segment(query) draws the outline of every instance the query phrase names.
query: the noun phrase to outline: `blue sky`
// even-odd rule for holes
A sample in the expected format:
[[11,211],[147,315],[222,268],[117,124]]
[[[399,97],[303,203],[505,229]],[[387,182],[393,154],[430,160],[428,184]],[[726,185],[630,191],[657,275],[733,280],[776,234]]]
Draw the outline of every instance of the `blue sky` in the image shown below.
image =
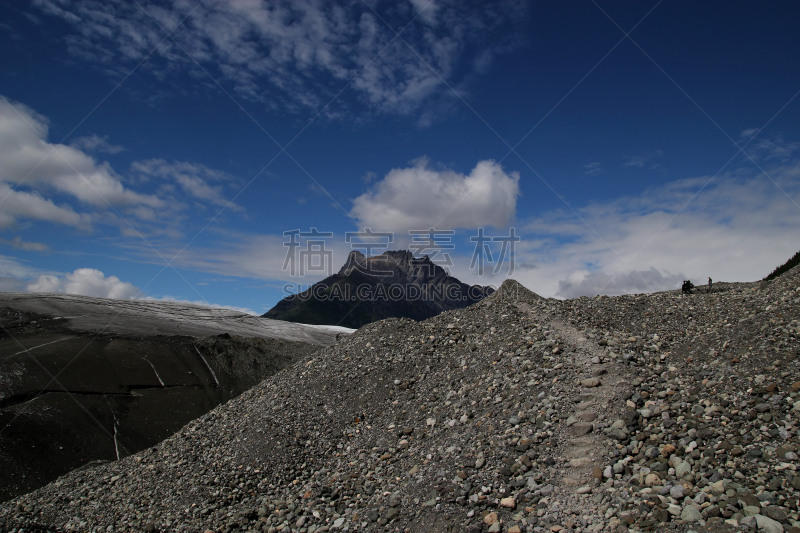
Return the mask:
[[[288,292],[336,272],[350,250],[406,249],[426,253],[466,282],[496,285],[511,276],[541,295],[561,297],[655,291],[678,287],[683,279],[739,281],[759,280],[800,248],[800,37],[795,30],[800,8],[795,2],[576,1],[572,2],[316,1],[157,2],[36,0],[0,4],[0,290],[69,292],[120,298],[162,297],[265,312]],[[365,227],[380,236],[363,237]]]

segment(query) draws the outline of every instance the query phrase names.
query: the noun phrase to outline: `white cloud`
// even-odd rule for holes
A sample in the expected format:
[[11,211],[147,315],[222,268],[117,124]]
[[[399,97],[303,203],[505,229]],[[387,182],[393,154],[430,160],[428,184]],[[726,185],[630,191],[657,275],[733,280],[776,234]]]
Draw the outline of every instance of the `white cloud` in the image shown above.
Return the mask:
[[[107,163],[99,163],[76,148],[47,141],[48,127],[45,119],[23,105],[11,102],[0,96],[0,183],[17,192],[20,187],[32,187],[65,194],[91,206],[103,208],[110,206],[146,206],[152,208],[163,207],[163,202],[155,196],[140,194],[124,187],[119,178]],[[57,217],[52,217],[48,220],[76,225],[75,216],[69,221],[65,221],[63,212]],[[34,205],[34,198],[29,197],[28,202]],[[36,207],[41,209],[40,202]]]
[[685,277],[679,274],[671,274],[652,267],[647,270],[638,270],[609,273],[603,272],[573,271],[565,279],[558,281],[558,290],[557,295],[564,298],[573,298],[581,296],[593,296],[599,294],[614,295],[651,292],[655,288],[677,288]]
[[4,183],[0,182],[0,229],[12,226],[20,219],[29,219],[47,221],[72,226],[86,230],[90,225],[90,216],[86,214],[79,214],[70,207],[57,205],[51,201],[42,197],[37,193],[18,191]]
[[642,154],[633,156],[626,157],[623,166],[630,167],[636,167],[641,168],[649,164],[655,159],[663,156],[663,150],[657,149],[655,150],[651,150]]
[[792,157],[800,148],[800,143],[796,142],[787,142],[779,137],[771,138],[759,139],[746,148],[745,152],[756,161],[775,162],[788,162]]
[[[270,235],[226,232],[221,234],[220,240],[208,246],[197,245],[179,250],[163,250],[164,256],[169,258],[174,266],[201,272],[276,282],[282,282],[300,285],[308,285],[337,272],[344,263],[351,249],[350,245],[343,242],[340,234],[328,239],[316,239],[325,241],[324,250],[316,251],[308,245],[309,239],[305,237],[299,239],[300,246],[296,249],[288,246],[290,238],[279,235]],[[152,255],[146,247],[140,247],[138,256],[141,261],[153,260]],[[305,228],[300,231],[308,232],[310,228]]]
[[78,150],[94,153],[116,154],[125,151],[124,147],[118,145],[114,145],[110,143],[107,136],[100,136],[96,134],[75,138],[69,145]]
[[359,227],[368,227],[376,231],[391,231],[405,235],[410,229],[421,230],[432,227],[445,230],[477,228],[483,226],[504,227],[514,218],[519,192],[519,173],[506,173],[498,163],[488,160],[480,161],[468,176],[449,170],[435,170],[430,168],[426,159],[420,159],[414,166],[392,170],[369,191],[354,199],[350,216],[356,219]]
[[65,274],[61,277],[54,275],[42,274],[35,282],[28,284],[27,291],[34,292],[62,293],[117,299],[138,299],[144,296],[142,292],[131,283],[122,281],[115,276],[106,276],[99,270],[91,268],[78,268],[74,272]]
[[429,24],[435,24],[438,7],[437,3],[433,0],[410,0],[411,4],[412,4],[417,15]]
[[8,245],[15,249],[26,251],[37,251],[41,252],[46,251],[50,248],[46,244],[35,242],[31,242],[23,241],[20,236],[17,236],[10,240],[0,238],[0,244]]
[[16,258],[0,255],[0,291],[6,292],[7,291],[24,291],[26,283],[35,276],[39,275],[40,271],[30,267],[21,262]]
[[232,182],[233,178],[227,174],[196,163],[174,161],[168,162],[162,159],[151,159],[143,161],[134,162],[131,167],[133,172],[138,175],[140,179],[149,180],[154,178],[176,183],[185,194],[194,199],[236,211],[244,211],[241,206],[225,198],[223,185]]
[[[97,224],[116,226],[125,236],[177,236],[186,219],[185,212],[188,207],[204,209],[214,206],[242,212],[241,206],[227,199],[226,189],[237,185],[236,178],[197,163],[168,161],[157,159],[134,162],[126,179],[117,174],[107,162],[99,162],[78,147],[108,152],[116,149],[105,138],[95,135],[78,139],[73,146],[48,142],[48,120],[22,104],[11,102],[0,95],[0,230],[29,221],[43,221],[70,226],[85,231],[93,230]],[[146,187],[149,192],[133,190],[132,186]]]
[[[484,72],[493,57],[516,46],[514,29],[525,21],[526,5],[508,0],[487,5],[467,5],[458,1],[413,0],[384,4],[368,2],[341,3],[316,0],[276,2],[257,0],[230,2],[135,2],[116,0],[73,2],[66,0],[37,0],[36,4],[44,13],[64,19],[78,30],[64,39],[71,54],[113,70],[124,64],[137,65],[146,58],[143,68],[153,70],[160,79],[168,80],[177,69],[202,76],[209,74],[231,83],[239,96],[267,103],[278,109],[311,109],[338,116],[351,116],[352,107],[385,113],[420,116],[418,112],[452,97],[449,87],[461,87],[480,70],[465,59],[481,51]],[[346,86],[354,92],[359,104],[335,97]]]
[[726,175],[679,180],[640,194],[576,208],[575,212],[561,210],[546,213],[527,224],[518,251],[518,267],[515,277],[531,289],[545,296],[571,297],[578,295],[647,292],[676,288],[684,278],[703,283],[709,277],[723,281],[753,281],[763,277],[797,251],[800,231],[800,163],[769,168],[771,179],[762,174],[743,175],[741,170]]
[[764,137],[760,137],[762,130],[758,128],[750,128],[741,131],[739,135],[739,145],[746,155],[746,159],[750,159],[758,163],[786,163],[790,161],[794,155],[800,148],[800,142],[788,142],[782,136]]
[[740,134],[740,140],[745,142],[755,137],[761,132],[761,128],[749,128],[741,131]]
[[602,164],[599,162],[590,162],[584,165],[585,175],[590,176],[595,176],[600,174],[603,172],[602,168]]

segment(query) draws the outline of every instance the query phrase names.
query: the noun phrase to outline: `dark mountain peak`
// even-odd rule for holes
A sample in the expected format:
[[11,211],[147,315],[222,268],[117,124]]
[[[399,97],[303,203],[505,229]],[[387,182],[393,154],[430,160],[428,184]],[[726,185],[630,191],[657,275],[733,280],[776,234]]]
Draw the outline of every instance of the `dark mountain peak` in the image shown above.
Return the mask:
[[426,255],[416,258],[409,250],[395,250],[368,257],[357,251],[352,251],[338,273],[315,284],[303,293],[286,297],[263,316],[269,318],[311,324],[339,325],[356,328],[367,323],[390,317],[403,317],[421,320],[434,316],[443,311],[465,307],[482,299],[493,292],[492,288],[465,284],[450,275]]
[[344,276],[348,275],[354,270],[361,270],[365,268],[366,262],[366,257],[360,252],[356,250],[352,250],[349,254],[347,259],[344,264],[340,269],[337,275]]
[[407,250],[390,250],[378,255],[367,257],[359,251],[351,251],[345,263],[336,275],[347,276],[357,271],[363,275],[374,278],[378,281],[391,283],[402,282],[412,279],[420,281],[447,276],[447,272],[436,264],[426,255],[418,258],[414,257],[412,252]]

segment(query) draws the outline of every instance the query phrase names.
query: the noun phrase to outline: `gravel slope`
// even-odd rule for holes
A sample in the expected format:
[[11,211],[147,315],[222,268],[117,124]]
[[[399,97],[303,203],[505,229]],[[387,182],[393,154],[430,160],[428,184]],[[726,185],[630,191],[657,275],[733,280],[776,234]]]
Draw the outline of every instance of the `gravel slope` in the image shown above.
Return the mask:
[[335,340],[336,335],[351,330],[302,325],[264,319],[232,311],[178,303],[147,301],[123,301],[79,296],[0,293],[0,502],[42,486],[68,472],[93,461],[114,460],[149,447],[175,433],[188,422],[246,390],[268,376]]
[[678,291],[634,296],[583,298],[564,302],[539,298],[513,282],[506,282],[496,294],[467,309],[448,312],[421,323],[396,318],[372,324],[284,370],[190,424],[159,445],[117,462],[70,474],[37,491],[0,506],[0,523],[5,530],[148,531],[276,531],[314,533],[329,531],[542,531],[800,531],[798,462],[800,398],[800,274],[797,267],[771,283],[715,285],[716,293],[682,296]]

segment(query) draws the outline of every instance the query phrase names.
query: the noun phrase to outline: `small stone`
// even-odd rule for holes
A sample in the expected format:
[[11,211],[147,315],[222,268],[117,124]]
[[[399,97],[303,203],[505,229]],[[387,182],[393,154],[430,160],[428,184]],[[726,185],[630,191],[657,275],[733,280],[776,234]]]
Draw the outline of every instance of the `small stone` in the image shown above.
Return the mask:
[[758,528],[758,531],[763,531],[766,533],[784,533],[784,528],[779,522],[761,514],[755,515]]
[[688,474],[691,473],[691,466],[688,462],[684,461],[680,461],[675,467],[675,474],[678,479],[681,479]]
[[513,526],[508,529],[508,533],[521,533],[521,531],[520,527],[515,525],[516,526]]
[[623,429],[615,428],[611,428],[606,431],[606,435],[611,438],[620,441],[624,441],[627,437],[627,433]]
[[499,518],[496,512],[491,512],[484,516],[484,523],[487,525],[491,525],[497,522],[498,522]]
[[500,501],[500,506],[503,507],[513,509],[516,507],[516,502],[514,498],[512,497],[505,497],[507,498],[502,498]]
[[588,388],[598,387],[601,383],[599,378],[595,377],[591,377],[593,378],[587,378],[580,381],[581,386]]
[[670,444],[665,444],[661,449],[661,455],[666,458],[667,458],[672,454],[675,452],[676,448],[674,445]]
[[593,428],[593,424],[586,422],[579,422],[569,427],[569,433],[574,436],[582,436],[587,434],[591,432]]
[[747,516],[754,516],[759,514],[761,510],[760,506],[748,505],[747,505],[743,507],[743,513]]
[[659,484],[661,480],[658,474],[652,473],[646,475],[644,481],[646,486],[652,486],[657,485]]
[[761,509],[761,513],[769,518],[779,522],[788,522],[787,516],[782,507],[774,505],[770,505]]
[[694,522],[702,520],[702,515],[698,507],[691,505],[686,505],[682,510],[680,516],[681,519],[688,522]]
[[392,493],[389,497],[388,502],[389,506],[392,507],[396,507],[400,506],[401,502],[400,496],[396,493]]

